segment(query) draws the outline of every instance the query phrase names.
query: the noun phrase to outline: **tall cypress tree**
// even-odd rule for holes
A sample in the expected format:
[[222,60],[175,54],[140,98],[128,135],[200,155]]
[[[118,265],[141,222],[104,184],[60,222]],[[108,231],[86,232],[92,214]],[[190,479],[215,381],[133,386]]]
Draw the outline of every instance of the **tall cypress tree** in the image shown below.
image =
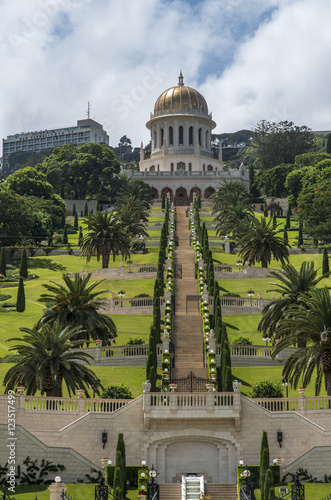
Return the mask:
[[64,226],[63,240],[63,244],[66,245],[68,244],[68,238],[67,229],[67,225]]
[[303,223],[299,222],[298,240],[298,247],[301,247],[303,244],[303,239],[302,228],[302,224]]
[[113,487],[113,494],[118,498],[123,498],[123,488],[122,467],[122,457],[120,451],[116,450],[116,463],[114,472]]
[[286,229],[290,229],[291,224],[290,217],[290,209],[289,211],[290,206],[289,206],[287,211],[286,218],[286,226],[285,224]]
[[121,467],[122,484],[123,496],[124,498],[127,492],[126,475],[126,455],[124,438],[123,433],[119,433],[118,436],[116,452],[116,457],[119,450],[121,457],[121,463],[117,465]]
[[74,228],[77,229],[78,229],[78,216],[77,211],[74,218]]
[[98,200],[96,206],[96,211],[100,211],[100,207],[99,202]]
[[84,211],[84,217],[87,217],[88,215],[88,204],[89,203],[85,202]]
[[328,273],[329,271],[329,265],[328,252],[326,248],[324,248],[323,253],[322,270],[322,274]]
[[23,248],[20,264],[20,276],[21,276],[26,279],[28,278],[28,274],[27,257],[26,250],[27,249]]
[[284,229],[283,235],[283,239],[285,244],[288,245],[288,234],[286,229]]
[[264,485],[264,489],[263,494],[264,500],[269,500],[270,496],[270,491],[274,484],[272,472],[270,468],[268,468],[265,475]]
[[82,227],[80,227],[78,241],[78,245],[80,246],[82,245],[83,237]]
[[77,212],[76,213],[76,208],[75,203],[73,203],[72,214],[73,217],[75,217],[75,216]]
[[161,207],[163,211],[165,209],[166,201],[165,197],[165,193],[162,193],[162,198]]
[[0,259],[0,275],[3,275],[1,276],[6,277],[6,256],[4,247],[1,248]]
[[265,478],[266,472],[269,467],[269,460],[270,462],[269,454],[269,450],[267,432],[263,431],[261,442],[260,457],[260,484],[261,496],[261,500],[269,500],[264,498],[264,488]]
[[20,277],[19,282],[18,290],[17,294],[16,311],[19,312],[24,312],[25,310],[25,297],[24,286],[23,277]]
[[61,228],[64,228],[66,223],[66,216],[64,212],[63,213],[61,219]]

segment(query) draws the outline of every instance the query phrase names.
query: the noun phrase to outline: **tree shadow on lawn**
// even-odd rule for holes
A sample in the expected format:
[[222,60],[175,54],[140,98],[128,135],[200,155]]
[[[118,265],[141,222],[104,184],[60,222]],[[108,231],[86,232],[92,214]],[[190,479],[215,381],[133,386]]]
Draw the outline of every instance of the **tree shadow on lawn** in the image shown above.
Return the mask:
[[50,259],[39,257],[28,258],[28,268],[31,269],[46,269],[54,271],[66,271],[66,267],[61,264],[55,262]]

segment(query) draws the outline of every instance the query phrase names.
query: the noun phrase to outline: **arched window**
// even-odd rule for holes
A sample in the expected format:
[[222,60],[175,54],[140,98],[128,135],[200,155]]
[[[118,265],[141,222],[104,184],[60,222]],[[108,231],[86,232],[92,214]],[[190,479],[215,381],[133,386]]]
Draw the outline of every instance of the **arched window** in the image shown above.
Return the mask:
[[203,164],[203,171],[205,171],[205,164]]
[[209,135],[207,130],[206,132],[206,149],[210,148],[209,147],[208,143],[209,139]]
[[171,163],[171,171],[174,171],[174,163]]
[[157,134],[155,130],[154,132],[154,147],[156,150],[157,146]]
[[150,167],[150,171],[153,172],[155,171],[155,165],[153,165]]
[[179,145],[183,145],[184,139],[183,126],[179,126],[178,133],[179,131]]
[[194,144],[193,133],[193,127],[192,125],[189,129],[189,145],[193,145]]
[[160,171],[160,167],[161,166],[157,165],[157,171]]
[[169,145],[172,146],[173,144],[173,128],[171,125],[169,128]]
[[192,171],[192,165],[193,164],[189,163],[189,171]]
[[199,128],[198,135],[199,145],[202,146],[202,130],[203,129]]
[[181,162],[177,163],[177,170],[185,170],[185,164],[184,162]]
[[160,130],[160,147],[164,146],[163,145],[164,139],[164,131],[162,127]]
[[213,171],[213,166],[209,164],[207,167],[207,171]]

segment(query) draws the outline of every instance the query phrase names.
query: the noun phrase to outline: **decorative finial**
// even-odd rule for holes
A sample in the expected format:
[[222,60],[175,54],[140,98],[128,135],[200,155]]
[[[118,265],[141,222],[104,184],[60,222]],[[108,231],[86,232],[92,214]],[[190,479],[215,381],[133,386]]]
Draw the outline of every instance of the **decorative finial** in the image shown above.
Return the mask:
[[180,69],[179,81],[178,84],[179,86],[183,86],[184,85],[183,80],[182,70]]

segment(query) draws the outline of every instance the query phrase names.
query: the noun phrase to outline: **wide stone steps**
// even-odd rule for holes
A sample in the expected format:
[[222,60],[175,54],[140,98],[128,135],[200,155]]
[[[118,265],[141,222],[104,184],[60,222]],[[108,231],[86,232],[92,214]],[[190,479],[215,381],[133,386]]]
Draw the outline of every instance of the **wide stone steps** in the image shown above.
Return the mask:
[[[237,484],[231,484],[205,483],[205,496],[211,497],[212,500],[237,500]],[[182,496],[181,488],[181,484],[177,483],[174,484],[170,483],[160,483],[160,500],[181,500]]]
[[207,379],[208,374],[207,372],[207,368],[199,367],[192,367],[192,362],[191,364],[185,368],[185,367],[178,368],[178,369],[174,368],[172,371],[172,375],[173,379],[178,379],[185,378],[190,374],[191,370],[197,378],[200,378]]
[[181,500],[182,493],[181,490],[181,484],[161,483],[160,482],[159,487],[160,500]]
[[221,484],[213,483],[215,484],[205,483],[205,496],[209,496],[213,500],[237,500],[238,496],[237,495],[237,484]]

